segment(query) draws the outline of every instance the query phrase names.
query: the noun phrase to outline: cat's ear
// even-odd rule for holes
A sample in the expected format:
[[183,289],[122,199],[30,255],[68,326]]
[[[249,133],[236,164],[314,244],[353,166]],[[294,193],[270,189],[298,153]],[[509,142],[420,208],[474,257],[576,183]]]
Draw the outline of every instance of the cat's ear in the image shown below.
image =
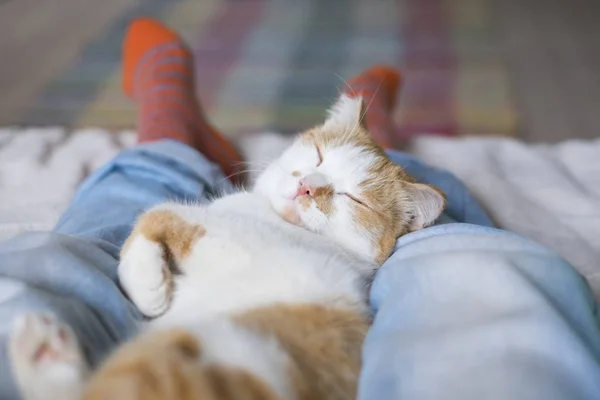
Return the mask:
[[406,192],[402,197],[409,202],[408,208],[404,211],[409,213],[409,230],[414,231],[429,226],[440,216],[445,206],[446,201],[445,196],[442,191],[435,187],[430,185],[418,183],[405,183],[405,188]]
[[360,126],[365,127],[364,122],[365,106],[362,97],[350,97],[346,94],[342,94],[337,101],[328,111],[328,116],[323,126],[324,129],[332,128],[338,129],[353,128]]

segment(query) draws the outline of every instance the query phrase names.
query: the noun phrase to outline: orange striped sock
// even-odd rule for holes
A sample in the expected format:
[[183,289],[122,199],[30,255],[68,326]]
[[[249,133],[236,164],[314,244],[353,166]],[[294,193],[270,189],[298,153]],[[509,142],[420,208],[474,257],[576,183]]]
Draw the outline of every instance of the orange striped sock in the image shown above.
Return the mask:
[[401,82],[401,75],[396,69],[385,66],[374,66],[360,73],[349,81],[350,88],[347,89],[347,94],[351,96],[362,96],[367,107],[365,118],[366,125],[374,139],[385,149],[390,149],[395,147],[392,113],[396,103],[396,99]]
[[157,21],[147,18],[139,18],[132,22],[128,30],[123,47],[123,91],[139,103],[138,124],[138,143],[169,139],[176,140],[194,148],[219,165],[227,176],[231,176],[233,182],[239,182],[242,177],[234,174],[239,172],[242,158],[233,145],[215,128],[209,123],[203,113],[195,93],[193,57],[188,48],[178,35]]

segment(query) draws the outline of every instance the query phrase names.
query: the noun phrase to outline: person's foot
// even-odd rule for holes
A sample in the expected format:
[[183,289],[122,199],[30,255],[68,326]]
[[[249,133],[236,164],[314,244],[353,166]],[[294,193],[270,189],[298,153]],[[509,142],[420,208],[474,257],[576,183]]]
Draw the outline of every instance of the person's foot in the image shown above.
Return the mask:
[[396,147],[394,141],[394,132],[392,116],[401,82],[401,75],[397,70],[391,67],[383,66],[374,66],[362,72],[348,81],[349,87],[346,92],[350,97],[362,96],[364,102],[366,107],[365,121],[367,126],[375,141],[384,148],[387,149]]
[[238,182],[242,178],[238,175],[242,158],[233,145],[215,128],[206,120],[195,94],[193,57],[186,45],[178,35],[159,22],[148,18],[138,18],[131,23],[123,44],[123,90],[138,103],[139,107],[137,131],[139,143],[170,139],[184,143],[194,148],[219,165],[227,176]]

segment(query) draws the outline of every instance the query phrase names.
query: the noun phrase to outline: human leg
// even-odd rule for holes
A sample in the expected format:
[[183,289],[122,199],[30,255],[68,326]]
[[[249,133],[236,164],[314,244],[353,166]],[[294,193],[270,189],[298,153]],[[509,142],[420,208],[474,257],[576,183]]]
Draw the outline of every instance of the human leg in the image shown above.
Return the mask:
[[[55,228],[56,232],[104,240],[118,247],[123,243],[137,215],[142,211],[158,203],[171,200],[178,201],[198,201],[217,192],[230,188],[229,183],[222,174],[223,169],[227,175],[234,174],[241,163],[241,158],[229,141],[205,119],[194,91],[193,59],[185,43],[173,32],[157,21],[141,18],[131,24],[123,45],[123,89],[139,104],[138,133],[138,146],[124,152],[106,166],[92,175],[78,191],[72,203]],[[234,181],[240,175],[233,175]]]
[[409,155],[389,149],[392,134],[390,98],[395,97],[394,86],[382,84],[381,70],[378,75],[367,71],[349,82],[363,82],[379,106],[367,123],[375,138],[385,148],[392,159],[419,181],[438,186],[446,192],[448,203],[440,222],[448,223],[417,231],[399,239],[394,253],[376,275],[370,294],[375,318],[363,350],[363,370],[359,387],[359,399],[578,399],[600,399],[600,332],[595,304],[585,281],[566,261],[540,246],[516,235],[491,228],[492,223],[461,182],[449,173],[428,167]]
[[[155,99],[139,94],[140,114],[158,112],[158,122],[168,121],[169,130],[160,131],[151,123],[152,115],[140,125],[139,134],[141,144],[120,154],[117,158],[91,176],[82,186],[53,232],[28,233],[0,244],[0,321],[5,321],[0,326],[0,399],[17,398],[8,351],[7,339],[11,332],[11,323],[22,313],[46,313],[71,326],[88,361],[95,365],[117,344],[135,332],[141,315],[124,295],[117,281],[117,267],[120,247],[127,236],[140,212],[158,203],[166,201],[203,201],[213,194],[230,189],[231,185],[218,167],[209,160],[224,161],[209,149],[206,130],[180,121],[189,117],[189,109],[166,106],[154,111],[144,103]],[[152,82],[152,72],[144,71],[144,87],[151,92],[153,81],[157,88],[169,86],[172,92],[189,94],[183,86],[190,82],[186,79],[164,82],[164,69],[172,63],[190,63],[185,53],[172,54],[153,51],[155,62],[162,66]],[[128,40],[135,44],[135,35],[146,36],[144,30],[130,29]],[[161,46],[169,35],[155,36]],[[209,134],[213,139],[216,131],[212,129]],[[152,22],[151,27],[156,30],[157,24]],[[194,139],[194,135],[204,138]]]
[[376,276],[370,295],[375,317],[363,350],[363,371],[360,383],[360,399],[591,399],[600,398],[600,333],[594,301],[586,282],[568,263],[544,248],[514,234],[490,228],[466,224],[445,224],[415,232],[400,239],[395,253],[383,266]]

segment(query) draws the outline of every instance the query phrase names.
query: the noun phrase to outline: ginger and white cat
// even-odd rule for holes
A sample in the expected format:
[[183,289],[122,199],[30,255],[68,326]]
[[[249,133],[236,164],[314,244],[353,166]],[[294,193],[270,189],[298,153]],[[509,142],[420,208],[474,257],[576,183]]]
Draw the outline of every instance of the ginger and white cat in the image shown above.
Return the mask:
[[25,400],[68,399],[283,399],[355,399],[361,360],[361,345],[370,322],[367,296],[368,284],[374,272],[390,255],[398,237],[431,224],[444,208],[444,197],[436,188],[413,181],[373,142],[361,120],[364,111],[363,100],[341,96],[324,124],[306,132],[259,176],[253,190],[225,196],[205,205],[163,204],[143,213],[123,248],[119,272],[120,282],[130,298],[143,314],[153,319],[138,337],[118,348],[97,371],[91,373],[71,329],[49,315],[24,315],[15,326],[11,343],[12,367]]

